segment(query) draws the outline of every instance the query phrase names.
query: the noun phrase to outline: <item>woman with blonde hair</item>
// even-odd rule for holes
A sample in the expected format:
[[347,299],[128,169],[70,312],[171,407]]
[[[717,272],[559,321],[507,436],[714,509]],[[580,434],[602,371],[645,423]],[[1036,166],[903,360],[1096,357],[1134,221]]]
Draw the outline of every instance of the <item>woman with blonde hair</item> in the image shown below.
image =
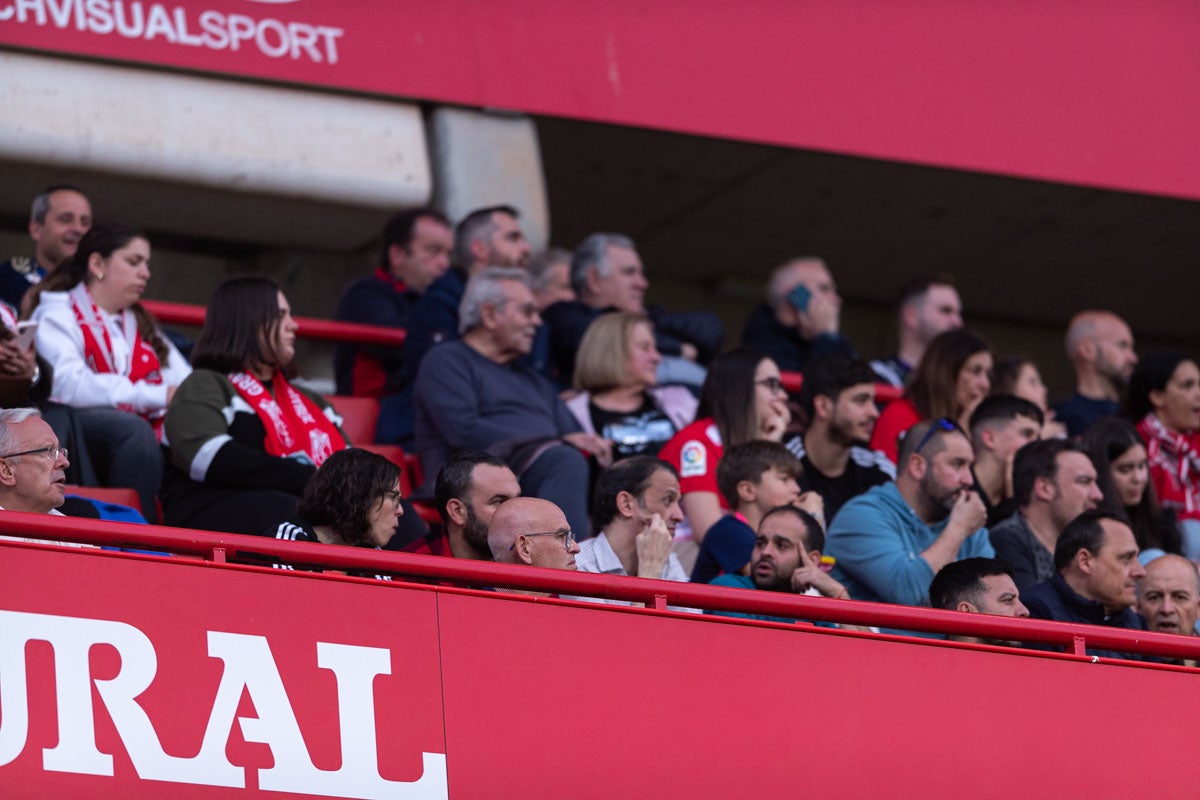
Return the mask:
[[576,357],[573,387],[580,392],[566,403],[585,432],[597,434],[613,442],[613,461],[637,455],[654,455],[681,429],[693,421],[698,401],[686,388],[676,386],[656,387],[656,374],[661,357],[655,344],[653,325],[644,313],[614,312],[599,316],[587,329]]

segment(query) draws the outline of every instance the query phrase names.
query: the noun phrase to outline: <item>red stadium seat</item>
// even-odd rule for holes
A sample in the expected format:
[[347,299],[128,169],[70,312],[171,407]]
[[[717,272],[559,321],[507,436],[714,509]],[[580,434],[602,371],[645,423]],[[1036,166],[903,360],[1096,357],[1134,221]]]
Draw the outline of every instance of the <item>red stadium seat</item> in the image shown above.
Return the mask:
[[359,446],[374,442],[376,424],[380,411],[379,401],[374,398],[336,395],[326,397],[343,420],[342,429],[352,444]]

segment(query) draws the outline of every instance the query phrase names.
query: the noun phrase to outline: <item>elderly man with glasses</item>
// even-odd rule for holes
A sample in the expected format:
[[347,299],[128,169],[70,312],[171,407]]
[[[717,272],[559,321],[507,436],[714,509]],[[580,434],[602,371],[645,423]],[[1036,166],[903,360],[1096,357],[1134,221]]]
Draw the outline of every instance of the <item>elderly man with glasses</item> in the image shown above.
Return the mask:
[[921,606],[930,606],[928,588],[934,575],[949,563],[968,557],[994,557],[988,536],[984,503],[973,489],[973,452],[970,437],[954,422],[945,418],[915,425],[900,444],[896,482],[879,485],[846,503],[830,524],[825,551],[837,560],[832,575],[847,588],[853,599]]
[[521,564],[556,569],[576,570],[575,558],[580,549],[561,509],[552,502],[536,498],[516,497],[506,501],[497,508],[488,527],[488,543],[495,562]]

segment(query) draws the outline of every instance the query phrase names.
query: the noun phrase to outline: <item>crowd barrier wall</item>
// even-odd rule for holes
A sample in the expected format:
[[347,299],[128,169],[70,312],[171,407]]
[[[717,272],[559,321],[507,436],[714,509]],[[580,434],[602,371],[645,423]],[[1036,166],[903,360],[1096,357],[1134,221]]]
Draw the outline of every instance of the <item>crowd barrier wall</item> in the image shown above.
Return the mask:
[[[803,791],[829,797],[1183,796],[1191,785],[1192,730],[1200,708],[1195,669],[1063,654],[704,616],[667,610],[666,603],[1065,645],[1081,654],[1084,645],[1178,658],[1200,658],[1200,639],[1185,637],[511,566],[10,512],[0,516],[3,533],[171,552],[164,557],[0,541],[0,794],[7,798],[212,798],[301,796],[428,798],[776,797]],[[397,573],[393,582],[241,563],[247,556],[331,569]],[[490,586],[646,602],[648,607],[628,608],[488,591]]]

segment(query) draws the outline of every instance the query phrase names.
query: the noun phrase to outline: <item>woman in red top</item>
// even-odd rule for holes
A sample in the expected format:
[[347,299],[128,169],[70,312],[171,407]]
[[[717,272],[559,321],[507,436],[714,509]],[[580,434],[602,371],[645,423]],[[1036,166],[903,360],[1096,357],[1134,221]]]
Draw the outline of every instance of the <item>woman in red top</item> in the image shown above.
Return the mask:
[[711,525],[721,518],[726,507],[716,483],[716,467],[726,447],[757,439],[780,441],[790,419],[786,392],[782,385],[780,371],[774,361],[751,348],[740,348],[718,355],[710,366],[702,390],[696,421],[679,431],[662,449],[660,457],[674,465],[680,472],[681,505],[693,537],[698,544]]
[[897,459],[899,438],[920,420],[947,418],[957,422],[965,430],[969,430],[969,420],[976,407],[990,392],[993,357],[988,343],[976,334],[965,330],[951,330],[940,334],[931,341],[917,367],[912,381],[902,398],[889,404],[880,415],[870,442],[870,448],[883,451],[894,463]]

